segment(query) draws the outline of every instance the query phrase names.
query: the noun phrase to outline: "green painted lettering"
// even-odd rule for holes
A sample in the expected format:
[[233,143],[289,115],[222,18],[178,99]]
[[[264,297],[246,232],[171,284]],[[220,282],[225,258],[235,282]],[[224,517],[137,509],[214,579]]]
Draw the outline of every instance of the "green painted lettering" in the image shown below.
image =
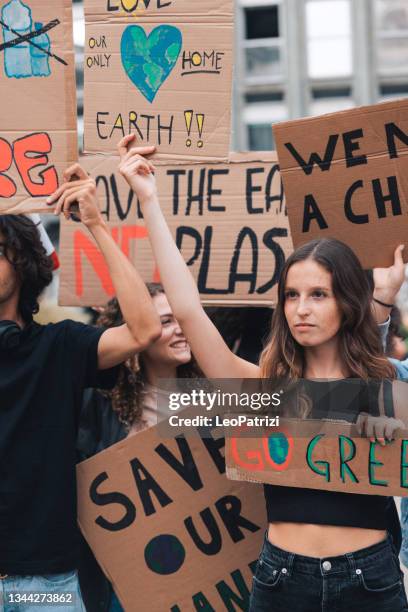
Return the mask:
[[340,467],[340,476],[344,484],[346,481],[346,475],[350,478],[351,482],[358,483],[359,481],[355,474],[347,464],[352,460],[353,460],[356,454],[356,447],[354,441],[346,436],[340,435],[339,438]]
[[[307,464],[313,472],[324,477],[325,477],[326,482],[330,482],[330,465],[328,462],[319,460],[315,462],[312,456],[315,446],[317,445],[321,438],[323,438],[325,434],[319,434],[312,439],[309,443],[307,449],[306,458]],[[319,469],[319,466],[322,466],[322,469]]]
[[369,461],[369,480],[370,484],[377,486],[381,486],[386,487],[388,486],[388,482],[383,480],[377,480],[375,476],[375,471],[376,467],[383,466],[383,463],[377,460],[375,456],[375,452],[377,441],[373,441],[375,442],[370,442]]

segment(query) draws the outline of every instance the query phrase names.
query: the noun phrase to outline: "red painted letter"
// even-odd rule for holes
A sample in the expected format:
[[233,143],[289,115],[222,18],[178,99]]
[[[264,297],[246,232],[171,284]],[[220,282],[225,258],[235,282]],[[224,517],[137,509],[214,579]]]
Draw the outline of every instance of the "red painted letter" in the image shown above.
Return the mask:
[[82,253],[87,257],[100,280],[103,288],[109,298],[114,296],[115,292],[108,268],[103,256],[94,242],[79,230],[74,233],[74,262],[76,283],[75,288],[76,295],[80,297],[83,295]]
[[48,158],[47,153],[51,152],[52,148],[52,144],[49,135],[45,133],[35,133],[18,139],[14,143],[14,159],[25,188],[32,197],[39,196],[47,196],[54,192],[58,186],[58,177],[54,166],[51,166],[39,172],[40,182],[34,182],[31,178],[30,171],[40,166],[45,166],[48,162]]
[[16,186],[13,180],[2,173],[10,168],[13,159],[12,154],[12,149],[9,143],[5,139],[0,138],[0,197],[9,198],[15,195],[16,191]]

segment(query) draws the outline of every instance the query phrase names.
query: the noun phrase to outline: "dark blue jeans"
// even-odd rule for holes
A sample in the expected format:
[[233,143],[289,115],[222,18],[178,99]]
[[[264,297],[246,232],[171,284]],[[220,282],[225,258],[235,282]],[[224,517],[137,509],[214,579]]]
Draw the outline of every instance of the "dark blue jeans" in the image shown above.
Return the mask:
[[342,556],[320,559],[296,555],[285,551],[273,545],[266,539],[259,559],[254,577],[249,612],[397,612],[408,611],[408,605],[398,558],[389,539],[375,545]]

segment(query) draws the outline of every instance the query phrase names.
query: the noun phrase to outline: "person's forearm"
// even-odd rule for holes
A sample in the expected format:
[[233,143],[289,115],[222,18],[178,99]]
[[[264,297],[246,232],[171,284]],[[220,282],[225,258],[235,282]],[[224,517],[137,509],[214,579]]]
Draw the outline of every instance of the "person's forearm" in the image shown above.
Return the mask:
[[386,351],[387,339],[388,334],[390,325],[390,317],[388,317],[385,321],[381,321],[381,322],[377,321],[380,335],[381,342],[384,352]]
[[158,316],[144,282],[135,268],[123,253],[113,239],[106,224],[102,221],[99,223],[88,227],[105,259],[109,270],[123,317],[133,337],[140,343],[148,343],[157,337],[160,332],[160,324]]
[[381,323],[387,320],[396,299],[397,295],[400,290],[405,278],[405,265],[403,259],[403,255],[404,245],[400,245],[395,249],[394,256],[394,261],[392,265],[386,268],[373,268],[373,275],[374,286],[373,299],[373,310],[377,323]]
[[373,309],[376,322],[379,324],[385,323],[388,320],[391,310],[390,308],[385,308],[382,306],[373,301]]
[[192,309],[201,307],[199,292],[195,282],[172,236],[160,207],[157,197],[156,195],[147,202],[141,204],[144,218],[153,252],[160,274],[161,280],[175,316],[181,323]]
[[380,324],[386,321],[390,315],[391,309],[394,303],[395,299],[395,295],[387,291],[376,289],[374,289],[373,299],[372,304],[375,318],[377,323]]

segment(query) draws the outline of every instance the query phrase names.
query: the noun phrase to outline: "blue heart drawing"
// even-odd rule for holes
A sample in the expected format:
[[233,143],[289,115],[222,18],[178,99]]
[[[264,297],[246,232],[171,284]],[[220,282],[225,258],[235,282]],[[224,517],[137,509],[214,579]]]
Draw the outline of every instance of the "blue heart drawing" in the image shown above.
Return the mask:
[[121,40],[121,55],[122,63],[127,75],[133,83],[150,102],[152,102],[161,86],[174,68],[182,47],[182,36],[179,29],[170,25],[161,25],[154,28],[147,37],[143,27],[136,25],[129,25],[123,32]]

